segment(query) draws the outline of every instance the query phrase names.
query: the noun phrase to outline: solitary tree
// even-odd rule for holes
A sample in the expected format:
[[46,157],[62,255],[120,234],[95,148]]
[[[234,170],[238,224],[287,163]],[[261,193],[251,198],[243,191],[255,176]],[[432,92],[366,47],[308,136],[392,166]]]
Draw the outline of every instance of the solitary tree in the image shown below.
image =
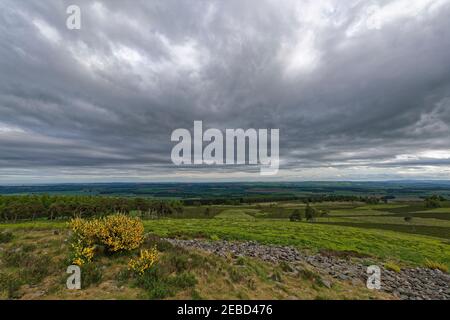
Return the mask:
[[302,217],[300,211],[301,210],[295,209],[291,215],[290,215],[289,219],[294,222],[295,221],[301,221],[302,219]]
[[316,210],[312,207],[308,203],[305,210],[305,217],[307,221],[314,221],[315,219],[316,214]]
[[426,208],[440,208],[441,206],[441,204],[442,198],[438,196],[434,195],[426,198],[425,199],[425,204]]

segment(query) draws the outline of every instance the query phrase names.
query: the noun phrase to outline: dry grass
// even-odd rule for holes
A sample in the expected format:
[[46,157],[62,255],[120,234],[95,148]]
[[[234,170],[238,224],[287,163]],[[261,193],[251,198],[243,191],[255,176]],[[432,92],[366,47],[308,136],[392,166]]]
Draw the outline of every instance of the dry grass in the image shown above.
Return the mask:
[[449,269],[448,268],[445,264],[434,261],[427,259],[426,259],[424,264],[425,266],[426,267],[432,269],[439,270],[445,273],[448,273]]
[[[214,255],[201,252],[175,248],[155,237],[145,242],[144,248],[152,246],[156,243],[161,255],[159,265],[161,269],[154,281],[144,283],[142,279],[127,272],[127,262],[136,253],[128,254],[100,255],[95,258],[91,269],[85,269],[84,276],[91,277],[81,290],[72,291],[65,288],[65,282],[68,276],[65,271],[69,261],[68,229],[56,232],[49,230],[26,230],[15,229],[13,240],[8,243],[1,244],[1,273],[8,273],[16,282],[12,284],[14,295],[10,295],[5,288],[1,288],[1,298],[30,299],[144,299],[153,298],[176,299],[392,299],[390,295],[366,289],[363,283],[359,286],[329,278],[304,265],[275,265],[248,258],[220,258]],[[30,257],[45,257],[47,273],[34,284],[30,284],[18,267],[4,267],[4,251],[17,250],[17,248],[25,249]],[[324,280],[332,283],[331,289],[323,285]]]
[[388,262],[384,264],[384,267],[388,270],[398,273],[401,271],[401,267],[397,264],[393,262]]

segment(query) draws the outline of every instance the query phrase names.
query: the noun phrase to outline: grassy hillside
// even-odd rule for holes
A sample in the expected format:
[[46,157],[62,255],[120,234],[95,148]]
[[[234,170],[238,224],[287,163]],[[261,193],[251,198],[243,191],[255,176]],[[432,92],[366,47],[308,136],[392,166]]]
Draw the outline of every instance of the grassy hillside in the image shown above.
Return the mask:
[[[19,228],[15,230],[13,239],[6,243],[0,243],[1,252],[0,261],[0,299],[196,299],[378,299],[392,299],[393,297],[385,293],[367,290],[363,285],[355,287],[351,283],[329,278],[302,264],[288,266],[284,264],[275,265],[250,258],[221,258],[215,255],[175,247],[153,236],[148,238],[142,248],[150,248],[154,245],[158,247],[159,257],[157,267],[143,277],[137,277],[130,273],[127,264],[130,258],[136,255],[135,251],[111,255],[98,255],[92,263],[82,268],[82,290],[66,290],[65,283],[68,276],[65,272],[67,267],[71,263],[68,258],[70,246],[67,242],[68,230],[55,231],[53,224],[46,224],[50,229],[42,229],[42,223],[38,229]],[[334,283],[331,287],[323,283]]]
[[233,220],[215,219],[210,220],[200,219],[160,219],[162,220],[144,221],[146,230],[167,237],[184,235],[190,237],[216,237],[235,240],[255,240],[263,243],[267,243],[296,246],[303,249],[314,250],[326,249],[337,250],[350,250],[384,259],[392,258],[414,264],[422,264],[426,258],[444,263],[450,266],[450,244],[443,239],[418,235],[405,234],[393,231],[364,229],[352,227],[328,225],[303,222],[292,223],[285,220],[265,219],[259,219],[251,221],[241,220],[237,221]]

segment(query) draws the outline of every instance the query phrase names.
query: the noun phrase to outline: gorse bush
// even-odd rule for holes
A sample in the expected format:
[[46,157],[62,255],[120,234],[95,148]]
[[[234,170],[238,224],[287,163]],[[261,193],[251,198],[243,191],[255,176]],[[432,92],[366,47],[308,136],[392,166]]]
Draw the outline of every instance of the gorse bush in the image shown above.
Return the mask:
[[73,236],[77,243],[78,241],[85,246],[91,247],[100,242],[100,238],[99,236],[104,226],[101,220],[97,219],[87,220],[79,218],[75,218],[70,221],[70,227],[73,233]]
[[194,271],[208,266],[207,259],[195,253],[191,253],[187,250],[179,247],[162,245],[164,252],[159,251],[160,245],[167,242],[157,237],[151,235],[146,238],[145,247],[136,258],[130,260],[128,264],[128,268],[121,271],[117,278],[119,282],[133,281],[134,286],[144,289],[150,299],[161,299],[176,295],[179,291],[189,289],[194,290],[197,283]]
[[70,221],[70,227],[73,233],[71,244],[72,251],[70,260],[76,265],[81,266],[92,261],[94,254],[95,245],[98,241],[97,235],[98,229],[99,220],[86,220],[77,218]]
[[144,242],[144,227],[140,219],[119,214],[108,216],[103,218],[88,220],[77,218],[70,221],[70,227],[73,233],[72,240],[72,247],[73,251],[72,262],[80,266],[86,263],[91,262],[94,256],[96,246],[103,246],[107,252],[112,253],[122,251],[128,251],[136,249]]
[[141,275],[142,275],[149,269],[156,264],[157,260],[158,260],[159,254],[155,245],[154,247],[149,250],[145,249],[140,251],[140,255],[136,258],[130,260],[128,264],[129,270],[131,270]]
[[71,246],[72,248],[72,255],[71,259],[73,264],[81,266],[92,261],[93,257],[94,257],[95,245],[99,243],[100,241],[98,236],[100,231],[103,227],[101,222],[97,219],[91,220],[86,220],[77,218],[70,221],[70,227],[72,230],[73,234]]
[[126,251],[137,249],[144,241],[144,227],[142,222],[138,217],[134,218],[123,215],[112,215],[101,219],[103,225],[100,229],[101,232],[99,237],[102,244],[105,245],[107,250],[114,252],[125,250]]
[[87,246],[79,239],[77,239],[75,243],[74,241],[71,246],[72,246],[73,254],[72,259],[72,263],[76,265],[81,266],[92,261],[93,257],[94,257],[95,247],[91,247]]

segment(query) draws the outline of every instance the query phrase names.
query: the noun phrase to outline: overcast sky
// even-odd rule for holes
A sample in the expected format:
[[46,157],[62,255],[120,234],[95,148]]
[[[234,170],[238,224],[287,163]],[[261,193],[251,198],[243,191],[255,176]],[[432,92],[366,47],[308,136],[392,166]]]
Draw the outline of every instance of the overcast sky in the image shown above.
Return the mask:
[[[192,130],[194,120],[202,120],[206,128],[280,128],[280,171],[275,180],[376,180],[399,179],[450,179],[450,0],[238,0],[91,1],[61,0],[29,1],[1,0],[0,5],[0,183],[84,182],[107,181],[182,181],[261,180],[258,168],[247,166],[226,166],[175,167],[171,162],[171,132],[178,127]],[[81,30],[66,29],[66,8],[73,3],[81,7]]]

